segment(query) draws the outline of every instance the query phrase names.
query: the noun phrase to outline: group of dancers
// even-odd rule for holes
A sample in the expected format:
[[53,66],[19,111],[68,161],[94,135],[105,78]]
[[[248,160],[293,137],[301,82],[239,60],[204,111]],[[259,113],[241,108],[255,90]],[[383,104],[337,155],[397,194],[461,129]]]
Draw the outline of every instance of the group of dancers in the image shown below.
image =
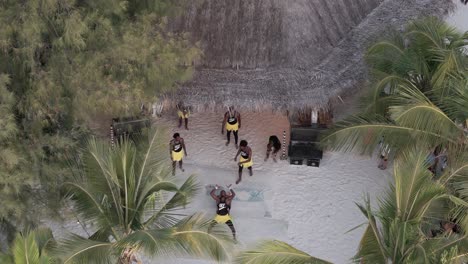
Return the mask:
[[[253,161],[252,157],[253,153],[246,140],[239,141],[239,137],[238,132],[242,125],[240,113],[231,105],[224,115],[221,131],[222,135],[226,130],[226,146],[230,145],[232,133],[234,137],[234,145],[237,150],[234,160],[235,162],[239,156],[238,167],[238,178],[235,183],[238,184],[242,181],[242,173],[244,168],[247,168],[250,176],[253,176]],[[232,190],[231,185],[228,185],[229,193],[223,190],[217,196],[215,191],[222,187],[215,185],[210,193],[211,197],[216,201],[217,207],[216,216],[209,230],[217,223],[225,223],[231,229],[234,240],[236,240],[236,232],[230,216],[231,203],[235,196],[235,192]],[[183,156],[188,156],[184,140],[179,133],[174,133],[173,138],[170,142],[169,147],[170,155],[172,163],[172,172],[174,176],[178,162],[181,171],[184,172],[183,163]],[[281,148],[281,144],[277,136],[274,135],[269,137],[266,153],[265,162],[272,154],[272,159],[277,163],[276,156]],[[182,103],[177,104],[177,112],[179,120],[179,129],[183,123],[188,131],[188,119],[190,115],[190,109]]]
[[[234,158],[235,162],[239,156],[238,167],[238,178],[236,181],[236,185],[242,181],[242,173],[244,168],[247,168],[250,176],[253,176],[253,158],[252,160],[253,153],[246,140],[241,140],[239,144],[239,134],[238,132],[241,127],[241,114],[230,105],[224,115],[221,132],[223,135],[226,130],[227,141],[225,145],[228,146],[231,141],[231,133],[234,137],[234,147],[238,150]],[[178,163],[181,171],[184,171],[183,166],[183,157],[188,155],[187,152],[184,140],[179,133],[174,133],[173,138],[170,142],[169,147],[170,155],[173,169],[172,173],[175,175],[177,164]],[[267,146],[265,161],[267,161],[271,153],[274,161],[276,162],[276,156],[282,146],[277,136],[274,135],[269,138]],[[181,102],[177,106],[179,121],[179,128],[181,127],[183,122],[185,125],[185,129],[188,130],[188,120],[190,113],[189,108],[184,106]]]

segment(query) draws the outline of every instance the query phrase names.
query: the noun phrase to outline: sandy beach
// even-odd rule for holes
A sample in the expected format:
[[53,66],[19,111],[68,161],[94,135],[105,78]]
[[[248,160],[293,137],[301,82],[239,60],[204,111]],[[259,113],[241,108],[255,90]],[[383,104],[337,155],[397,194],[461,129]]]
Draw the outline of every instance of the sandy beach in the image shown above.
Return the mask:
[[463,31],[468,31],[468,6],[462,4],[461,1],[457,0],[452,0],[455,4],[455,8],[446,18],[446,22],[455,27],[459,30],[465,32]]
[[[239,132],[241,139],[247,139],[254,153],[254,177],[249,177],[245,172],[242,183],[233,186],[238,195],[231,211],[242,247],[264,239],[281,239],[315,256],[337,263],[347,263],[355,253],[363,230],[359,228],[352,232],[346,232],[363,223],[365,219],[354,203],[362,201],[367,192],[373,197],[385,190],[391,180],[388,170],[384,171],[377,168],[378,160],[374,158],[337,153],[325,152],[320,168],[292,165],[285,161],[274,163],[271,159],[264,163],[266,147],[268,136],[276,134],[280,139],[284,130],[289,132],[287,117],[278,114],[242,113],[242,127]],[[202,184],[215,184],[224,185],[234,183],[237,177],[237,164],[233,160],[236,150],[233,145],[225,146],[225,138],[220,132],[223,113],[197,113],[190,118],[189,130],[176,128],[177,120],[173,117],[167,117],[157,121],[156,124],[172,127],[171,132],[179,132],[186,142],[189,155],[185,160],[186,172],[177,174],[185,177],[195,173]],[[208,215],[215,213],[215,204],[206,192],[200,194],[190,206],[190,212],[204,212]],[[289,142],[289,133],[286,140]]]
[[[337,153],[325,152],[320,168],[292,165],[285,161],[278,160],[275,164],[271,159],[264,163],[266,147],[268,136],[275,134],[281,138],[284,130],[288,131],[288,118],[278,114],[242,113],[242,127],[239,133],[241,139],[247,139],[254,153],[254,175],[250,178],[246,172],[240,185],[234,185],[237,175],[237,164],[233,159],[236,153],[233,140],[229,146],[225,146],[225,136],[221,135],[221,123],[223,113],[196,113],[191,116],[189,126],[190,130],[178,129],[176,116],[166,116],[155,121],[154,126],[163,126],[168,128],[168,143],[173,132],[179,132],[186,142],[188,155],[184,160],[185,172],[176,171],[181,181],[194,173],[202,185],[215,184],[224,185],[233,184],[237,195],[233,203],[231,213],[237,230],[239,243],[233,252],[244,249],[257,242],[267,239],[283,240],[300,249],[317,257],[336,263],[349,263],[356,251],[363,229],[359,228],[348,233],[349,230],[366,222],[354,202],[361,202],[367,193],[373,198],[387,188],[391,178],[388,171],[383,171],[377,168],[378,160],[374,158]],[[214,217],[216,205],[206,190],[202,190],[183,213],[189,214],[199,212],[205,213],[209,217]],[[69,232],[85,235],[87,234],[75,218],[63,223],[48,221],[44,223],[52,228],[57,239],[63,237]],[[156,263],[173,264],[184,263],[197,264],[214,262],[189,259],[168,260],[164,259],[151,260],[147,259],[145,263]]]

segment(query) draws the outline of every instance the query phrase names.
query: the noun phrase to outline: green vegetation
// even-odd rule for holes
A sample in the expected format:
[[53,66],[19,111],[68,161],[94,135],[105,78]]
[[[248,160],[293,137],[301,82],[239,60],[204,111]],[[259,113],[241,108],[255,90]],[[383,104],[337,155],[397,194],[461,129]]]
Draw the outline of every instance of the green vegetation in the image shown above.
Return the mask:
[[[467,214],[468,203],[452,194],[445,180],[434,181],[426,160],[427,155],[424,151],[416,150],[409,150],[401,154],[401,158],[394,164],[393,174],[395,183],[391,186],[386,194],[379,197],[379,208],[375,211],[371,209],[370,200],[366,200],[364,205],[358,205],[368,221],[356,258],[356,263],[404,263],[441,263],[442,258],[448,254],[452,254],[449,263],[463,263],[465,255],[468,251],[468,240],[465,234],[454,233],[442,224],[451,220],[457,222],[463,230],[467,230]],[[454,168],[455,171],[464,169],[464,173],[468,174],[468,169],[460,168]],[[451,177],[452,171],[443,177]]]
[[192,175],[178,187],[167,163],[167,142],[163,142],[164,134],[160,129],[150,135],[148,144],[141,143],[138,147],[129,140],[125,140],[113,148],[107,143],[90,140],[88,148],[79,162],[74,180],[65,183],[73,203],[72,208],[78,213],[82,222],[93,224],[94,233],[88,237],[73,235],[60,244],[57,251],[65,263],[131,263],[138,260],[141,253],[151,256],[172,256],[189,255],[199,257],[208,257],[218,261],[225,261],[228,257],[227,246],[231,240],[223,231],[217,230],[207,233],[209,222],[197,214],[180,220],[177,211],[190,202],[199,187]]
[[248,250],[240,253],[236,258],[235,263],[242,264],[246,263],[259,264],[280,264],[284,263],[297,264],[329,264],[331,263],[311,256],[310,255],[291,246],[286,243],[279,241],[275,240],[273,241],[266,241],[261,243],[251,250]]
[[14,109],[16,104],[14,94],[7,89],[10,81],[7,75],[0,75],[0,124],[2,128],[0,134],[0,198],[2,202],[0,209],[0,216],[5,223],[5,216],[10,221],[18,222],[25,219],[24,211],[26,210],[28,198],[26,193],[30,191],[30,187],[34,182],[34,177],[31,169],[28,165],[28,154],[21,143],[18,139],[20,132],[15,117]]
[[168,34],[166,29],[166,15],[176,13],[185,1],[151,0],[137,1],[83,0],[29,0],[23,1],[8,0],[0,2],[0,104],[2,131],[0,135],[0,197],[2,204],[0,211],[0,222],[7,225],[23,226],[22,222],[33,222],[45,208],[58,208],[61,196],[59,190],[64,181],[70,178],[68,160],[77,154],[80,146],[91,132],[90,128],[107,128],[111,117],[137,114],[142,103],[153,102],[159,93],[171,89],[175,83],[190,78],[192,71],[191,63],[200,53],[197,47],[189,44],[185,35]]
[[4,254],[0,253],[0,263],[17,264],[47,264],[58,263],[58,259],[50,256],[50,249],[54,247],[56,242],[53,237],[51,230],[47,229],[39,229],[32,231],[27,231],[23,233],[18,233],[15,238],[8,254]]
[[411,149],[417,146],[425,146],[428,150],[440,145],[446,146],[453,156],[466,150],[468,144],[463,132],[462,124],[468,117],[468,69],[468,58],[463,52],[464,46],[468,40],[468,32],[463,35],[439,20],[432,18],[414,22],[402,33],[395,33],[386,39],[373,45],[368,51],[367,58],[372,77],[372,84],[370,94],[364,102],[362,113],[352,116],[336,125],[336,130],[323,140],[331,149],[347,151],[359,151],[371,154],[374,150],[383,136],[385,143],[389,144],[395,152],[406,149]]

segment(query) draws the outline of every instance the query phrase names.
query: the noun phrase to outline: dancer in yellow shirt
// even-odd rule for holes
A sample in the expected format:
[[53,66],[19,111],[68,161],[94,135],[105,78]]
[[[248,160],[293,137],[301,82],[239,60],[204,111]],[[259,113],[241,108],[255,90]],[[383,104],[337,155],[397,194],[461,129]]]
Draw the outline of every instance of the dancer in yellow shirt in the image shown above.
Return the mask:
[[184,172],[183,165],[183,161],[182,161],[184,154],[187,156],[187,153],[185,145],[184,140],[180,135],[179,133],[175,133],[173,136],[173,140],[170,141],[169,147],[170,155],[172,163],[173,171],[173,175],[175,175],[176,165],[177,162],[179,162],[179,168],[180,168],[182,172]]
[[234,240],[236,240],[236,231],[232,222],[232,218],[230,216],[231,203],[235,196],[235,192],[231,189],[231,185],[227,185],[230,191],[230,195],[227,195],[225,191],[222,189],[219,196],[215,194],[216,190],[220,188],[217,184],[210,193],[211,197],[216,201],[217,207],[216,217],[208,228],[208,233],[214,225],[221,223],[225,223],[231,230]]
[[249,175],[252,176],[253,175],[252,164],[253,166],[252,151],[250,147],[248,147],[248,142],[245,140],[241,140],[240,145],[240,147],[233,161],[237,161],[237,157],[238,157],[240,153],[240,161],[238,162],[239,168],[238,173],[239,177],[235,184],[238,184],[242,179],[242,172],[244,167],[249,169]]
[[177,112],[179,119],[179,123],[178,127],[180,128],[182,125],[182,121],[184,120],[185,125],[185,129],[188,130],[188,119],[190,115],[190,112],[188,107],[186,106],[181,102],[177,104]]
[[237,150],[238,146],[238,131],[241,127],[241,119],[240,112],[239,114],[236,110],[235,111],[233,106],[229,106],[228,110],[224,115],[224,117],[222,125],[222,129],[221,131],[223,135],[224,133],[224,128],[227,132],[227,139],[226,146],[229,145],[231,132],[233,132],[235,141],[235,146]]

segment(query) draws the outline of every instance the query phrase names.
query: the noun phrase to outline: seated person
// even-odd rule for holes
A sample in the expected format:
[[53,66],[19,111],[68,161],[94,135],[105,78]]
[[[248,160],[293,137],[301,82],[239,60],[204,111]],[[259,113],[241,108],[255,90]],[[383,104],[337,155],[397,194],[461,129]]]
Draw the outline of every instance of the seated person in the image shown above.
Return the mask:
[[281,144],[280,141],[277,136],[273,135],[269,137],[269,141],[267,145],[267,149],[265,161],[267,161],[269,157],[271,152],[273,151],[272,156],[273,161],[276,162],[277,162],[276,157],[277,154],[281,148]]

